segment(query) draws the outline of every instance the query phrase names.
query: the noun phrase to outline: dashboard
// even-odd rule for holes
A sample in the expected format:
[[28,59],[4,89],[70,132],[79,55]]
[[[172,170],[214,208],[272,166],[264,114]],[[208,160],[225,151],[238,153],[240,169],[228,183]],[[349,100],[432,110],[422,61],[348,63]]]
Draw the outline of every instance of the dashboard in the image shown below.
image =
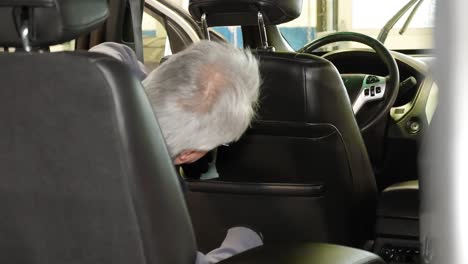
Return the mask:
[[[394,183],[410,180],[415,180],[419,178],[419,149],[424,143],[424,134],[428,130],[438,103],[438,97],[439,89],[431,74],[431,66],[435,59],[430,56],[410,56],[399,52],[391,51],[397,63],[400,75],[400,87],[398,97],[390,111],[389,118],[373,131],[363,133],[363,137],[374,168],[379,189],[382,189]],[[332,62],[341,74],[350,74],[357,73],[384,76],[388,74],[384,64],[373,50],[363,49],[333,51],[322,56]],[[361,118],[358,113],[356,119],[359,124]],[[369,109],[373,107],[372,102],[366,105]]]
[[[391,119],[394,121],[389,123],[388,133],[388,137],[411,138],[419,141],[427,128],[428,128],[438,104],[438,95],[439,89],[432,77],[430,66],[433,62],[434,58],[430,56],[410,56],[398,52],[392,51],[400,72],[400,90],[396,101],[390,112]],[[341,74],[361,73],[385,76],[388,74],[385,66],[374,51],[366,49],[359,49],[357,50],[348,50],[331,52],[322,56],[333,63]]]

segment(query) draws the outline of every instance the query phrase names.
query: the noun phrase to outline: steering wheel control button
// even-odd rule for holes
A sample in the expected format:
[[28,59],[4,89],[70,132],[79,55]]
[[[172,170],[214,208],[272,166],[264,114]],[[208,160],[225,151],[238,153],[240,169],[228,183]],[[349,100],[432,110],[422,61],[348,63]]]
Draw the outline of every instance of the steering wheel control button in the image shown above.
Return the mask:
[[371,75],[367,77],[366,83],[369,84],[379,82],[379,78],[376,76]]
[[353,104],[353,110],[356,115],[361,108],[362,106],[369,102],[380,100],[384,98],[386,83],[385,77],[381,77],[373,75],[367,75],[363,81],[362,81],[360,93],[354,101]]

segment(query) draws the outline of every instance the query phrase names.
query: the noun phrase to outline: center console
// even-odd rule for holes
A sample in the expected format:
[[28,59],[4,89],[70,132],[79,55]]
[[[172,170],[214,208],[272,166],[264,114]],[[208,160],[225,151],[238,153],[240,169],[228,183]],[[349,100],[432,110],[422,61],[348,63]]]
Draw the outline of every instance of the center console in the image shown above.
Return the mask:
[[391,186],[384,190],[380,198],[379,205],[377,212],[376,238],[374,248],[374,252],[382,257],[387,263],[392,264],[408,263],[413,264],[419,263],[420,248],[419,239],[419,181],[409,181],[407,182],[399,183]]

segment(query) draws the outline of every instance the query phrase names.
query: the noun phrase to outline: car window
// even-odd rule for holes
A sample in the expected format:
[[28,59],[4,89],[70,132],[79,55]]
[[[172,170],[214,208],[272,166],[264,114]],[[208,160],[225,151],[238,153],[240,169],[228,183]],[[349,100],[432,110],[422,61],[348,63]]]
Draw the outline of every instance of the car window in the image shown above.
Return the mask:
[[[214,30],[215,31],[225,40],[230,43],[239,48],[243,48],[243,37],[242,33],[241,26],[221,26],[217,27],[210,27],[210,30]],[[179,5],[182,9],[188,13],[189,11],[188,12],[189,1],[187,0],[178,0],[180,1],[175,1],[173,2]]]
[[220,27],[214,27],[210,28],[218,33],[228,42],[239,48],[243,48],[243,41],[241,27],[239,26],[224,26]]
[[165,26],[164,19],[156,14],[146,9],[143,15],[142,27],[143,33],[143,45],[144,63],[147,68],[152,69],[156,68],[159,64],[161,60],[164,56],[172,54],[170,49],[169,40]]
[[[380,0],[376,2],[375,0],[353,0],[351,5],[352,15],[352,27],[355,29],[381,29],[389,19],[402,7],[409,1],[407,0]],[[417,28],[433,28],[434,22],[435,0],[424,0],[422,3],[411,22],[410,27],[414,29]],[[403,18],[398,21],[395,27],[399,29],[402,27],[409,13],[407,13]],[[377,4],[379,8],[379,12],[369,12],[371,9],[376,7]]]
[[71,51],[75,50],[75,40],[71,40],[71,41],[61,44],[52,46],[50,46],[50,51],[53,52],[67,51]]
[[[289,44],[296,50],[315,39],[334,32],[345,31],[350,31],[362,33],[370,36],[376,38],[382,28],[390,18],[408,2],[408,0],[359,0],[339,1],[335,0],[323,1],[307,0],[303,2],[303,9],[300,17],[294,20],[279,26],[280,31]],[[421,3],[406,31],[402,36],[399,32],[410,14],[412,9],[409,10],[399,21],[390,32],[385,45],[391,49],[429,49],[433,48],[432,36],[434,21],[435,6],[436,0],[426,0]],[[340,48],[357,47],[361,45],[354,43],[339,43]]]
[[299,18],[293,20],[287,23],[282,24],[278,26],[280,31],[283,36],[294,50],[298,50],[299,49],[316,38],[316,25],[317,1],[309,1],[303,1],[303,10]]
[[[75,40],[72,40],[61,44],[50,46],[50,52],[70,51],[76,50],[75,49]],[[8,48],[0,47],[0,52],[5,52],[5,49],[8,49],[8,52],[15,52],[15,48],[12,47]]]

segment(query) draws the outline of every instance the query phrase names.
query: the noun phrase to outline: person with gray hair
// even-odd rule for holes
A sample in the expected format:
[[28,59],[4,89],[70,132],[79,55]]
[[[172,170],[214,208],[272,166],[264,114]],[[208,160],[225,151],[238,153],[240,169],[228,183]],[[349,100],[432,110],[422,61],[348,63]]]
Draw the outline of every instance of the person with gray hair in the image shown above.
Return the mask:
[[89,51],[107,54],[127,64],[130,68],[141,80],[154,110],[167,144],[171,157],[176,165],[191,163],[197,160],[209,151],[221,145],[237,140],[245,131],[249,125],[255,113],[255,109],[259,94],[260,78],[258,62],[253,56],[250,51],[238,49],[228,44],[208,41],[201,41],[172,56],[155,70],[147,75],[143,64],[137,60],[133,50],[122,44],[107,42],[94,47]]
[[209,151],[223,144],[238,140],[248,127],[255,112],[255,106],[258,98],[260,81],[257,61],[250,52],[235,48],[227,44],[206,41],[202,41],[171,57],[156,70],[150,73],[143,83],[149,98],[152,103],[172,158],[175,164],[192,163]]
[[[94,47],[89,51],[107,54],[125,63],[141,80],[159,123],[174,164],[179,165],[193,163],[218,146],[238,140],[249,126],[254,116],[259,95],[260,77],[258,61],[254,57],[249,50],[238,49],[228,44],[208,41],[201,41],[188,47],[184,50],[172,56],[148,75],[143,64],[137,60],[135,53],[128,47],[122,44],[107,42]],[[231,256],[252,248],[263,245],[263,240],[260,234],[247,227],[238,226],[229,229],[225,239],[220,247],[206,254],[198,252],[196,264],[215,263]]]

